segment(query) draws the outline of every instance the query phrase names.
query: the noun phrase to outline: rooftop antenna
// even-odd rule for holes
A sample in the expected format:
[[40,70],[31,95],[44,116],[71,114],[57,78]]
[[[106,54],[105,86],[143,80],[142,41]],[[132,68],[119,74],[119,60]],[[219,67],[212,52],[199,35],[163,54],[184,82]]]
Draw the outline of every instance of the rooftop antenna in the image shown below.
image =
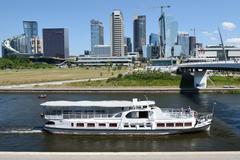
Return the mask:
[[161,7],[161,14],[165,13],[164,12],[164,8],[170,8],[172,6],[168,5],[164,5],[162,6]]
[[222,49],[224,56],[225,62],[227,60],[226,53],[225,54],[225,49],[222,37],[221,32],[219,27],[218,26],[218,30],[221,42]]
[[192,28],[189,30],[193,31],[193,35],[195,38],[196,33],[195,35],[195,28]]

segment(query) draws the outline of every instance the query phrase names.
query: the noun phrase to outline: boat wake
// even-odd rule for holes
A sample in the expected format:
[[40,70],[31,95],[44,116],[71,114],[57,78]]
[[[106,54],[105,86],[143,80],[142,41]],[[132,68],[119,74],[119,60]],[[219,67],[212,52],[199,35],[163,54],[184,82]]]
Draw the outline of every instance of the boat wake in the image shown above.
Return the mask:
[[18,129],[10,129],[0,130],[0,134],[30,134],[41,133],[44,131],[42,129],[36,128],[38,129],[32,128],[20,128]]

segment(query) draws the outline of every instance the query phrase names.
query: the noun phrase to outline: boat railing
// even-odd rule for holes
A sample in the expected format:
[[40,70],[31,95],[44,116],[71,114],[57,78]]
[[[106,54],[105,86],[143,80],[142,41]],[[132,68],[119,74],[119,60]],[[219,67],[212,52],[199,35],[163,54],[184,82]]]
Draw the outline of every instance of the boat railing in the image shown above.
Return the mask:
[[190,118],[194,116],[194,111],[190,109],[179,109],[167,108],[163,108],[161,109],[163,113],[167,113],[168,114],[173,118]]
[[45,118],[48,119],[83,119],[98,118],[111,118],[115,115],[114,114],[104,113],[62,113],[64,114],[56,115],[53,114],[49,115],[45,115]]

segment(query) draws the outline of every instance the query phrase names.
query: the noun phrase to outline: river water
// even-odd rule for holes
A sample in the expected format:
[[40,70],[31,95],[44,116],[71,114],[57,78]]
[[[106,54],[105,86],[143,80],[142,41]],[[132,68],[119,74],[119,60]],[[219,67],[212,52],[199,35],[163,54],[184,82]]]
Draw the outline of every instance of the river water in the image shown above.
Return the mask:
[[[113,93],[105,94],[101,93],[92,93],[84,94],[80,93],[62,94],[48,94],[47,99],[38,99],[38,94],[17,93],[6,94],[0,93],[0,151],[70,151],[84,152],[101,151],[111,151],[115,152],[120,151],[201,151],[219,151],[240,150],[240,94],[200,93],[202,94],[157,93],[151,94]],[[151,100],[155,100],[157,105],[160,107],[186,107],[190,106],[194,109],[200,112],[212,111],[212,105],[215,101],[216,103],[213,123],[210,132],[201,132],[197,133],[162,136],[145,136],[141,137],[137,136],[105,136],[53,135],[42,131],[43,122],[40,116],[41,110],[40,104],[49,100],[130,100],[135,97],[145,100],[144,94]]]

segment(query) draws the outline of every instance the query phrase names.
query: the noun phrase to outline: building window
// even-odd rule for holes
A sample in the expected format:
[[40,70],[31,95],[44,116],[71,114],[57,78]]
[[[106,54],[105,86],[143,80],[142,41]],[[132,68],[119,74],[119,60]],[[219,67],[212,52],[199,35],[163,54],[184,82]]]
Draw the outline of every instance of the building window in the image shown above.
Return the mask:
[[189,126],[187,127],[192,126],[192,123],[190,122],[188,122],[183,125],[185,126]]
[[84,127],[84,123],[77,123],[76,126],[79,127]]
[[175,126],[178,127],[183,127],[183,123],[176,123]]
[[174,123],[166,123],[166,127],[174,127]]
[[117,127],[117,123],[111,123],[110,122],[109,127]]
[[157,123],[157,127],[165,127],[165,123]]
[[89,123],[88,122],[87,127],[95,127],[95,124],[93,123]]
[[98,126],[101,127],[105,127],[107,125],[104,123],[99,123]]

